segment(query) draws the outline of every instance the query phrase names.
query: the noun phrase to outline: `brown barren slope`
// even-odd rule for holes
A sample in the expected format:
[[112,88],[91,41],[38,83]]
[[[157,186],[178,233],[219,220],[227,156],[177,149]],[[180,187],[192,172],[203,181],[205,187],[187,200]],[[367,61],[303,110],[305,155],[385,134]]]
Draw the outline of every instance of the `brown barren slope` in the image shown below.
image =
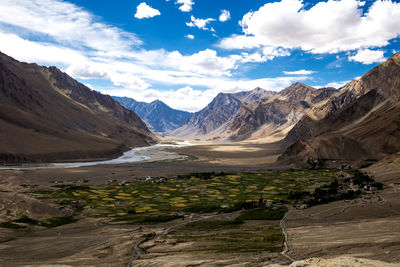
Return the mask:
[[390,154],[400,151],[400,54],[396,54],[382,64],[374,68],[358,80],[350,82],[324,104],[315,108],[305,116],[299,122],[288,134],[285,140],[290,145],[280,158],[280,163],[295,163],[302,166],[308,158],[316,158],[332,160],[346,160],[355,162],[370,159],[380,159]]
[[49,161],[60,161],[82,159],[96,159],[114,157],[131,147],[147,145],[155,142],[155,138],[138,116],[134,112],[127,110],[109,96],[103,95],[88,88],[54,67],[47,68],[33,64],[22,63],[0,53],[0,162],[7,163]]
[[[377,181],[384,184],[384,190],[375,192],[353,200],[343,200],[315,206],[305,209],[291,209],[286,224],[289,234],[291,251],[289,255],[298,260],[311,257],[331,258],[349,256],[358,258],[359,264],[352,263],[336,262],[337,265],[320,262],[320,266],[400,266],[400,228],[398,223],[400,219],[400,185],[399,181],[400,173],[400,154],[396,153],[383,159],[369,167],[363,170],[373,177]],[[368,261],[361,265],[364,260],[359,258],[384,261],[380,263],[368,265]]]

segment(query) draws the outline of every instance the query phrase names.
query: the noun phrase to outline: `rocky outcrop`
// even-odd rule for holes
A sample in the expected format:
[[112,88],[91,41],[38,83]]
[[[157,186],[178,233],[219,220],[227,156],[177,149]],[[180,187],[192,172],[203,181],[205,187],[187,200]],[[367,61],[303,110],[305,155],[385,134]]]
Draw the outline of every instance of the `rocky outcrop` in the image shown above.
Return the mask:
[[335,88],[331,87],[326,87],[328,88],[322,88],[318,89],[318,93],[319,92],[315,97],[311,99],[311,102],[314,104],[318,103],[330,98],[333,95],[339,91]]

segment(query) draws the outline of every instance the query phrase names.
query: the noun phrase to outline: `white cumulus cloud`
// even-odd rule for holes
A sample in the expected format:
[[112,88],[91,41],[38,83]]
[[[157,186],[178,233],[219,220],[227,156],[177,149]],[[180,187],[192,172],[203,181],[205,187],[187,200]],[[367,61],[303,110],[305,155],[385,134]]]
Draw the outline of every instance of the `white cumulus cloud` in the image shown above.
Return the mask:
[[212,18],[202,19],[195,18],[192,14],[191,19],[191,21],[186,23],[187,26],[192,27],[196,27],[200,29],[207,30],[215,31],[212,29],[214,28],[207,28],[207,25],[211,22],[216,20]]
[[191,0],[177,0],[176,3],[178,5],[180,5],[179,8],[182,12],[190,12],[192,9],[192,7],[195,3]]
[[192,39],[191,40],[195,39],[195,36],[191,34],[188,34],[184,36],[188,39]]
[[362,50],[358,50],[356,54],[352,56],[350,56],[347,58],[351,61],[359,62],[364,64],[368,64],[379,63],[383,62],[387,59],[384,56],[384,52],[379,50],[361,49]]
[[276,47],[267,46],[262,49],[262,51],[264,55],[269,60],[271,60],[275,58],[276,57],[290,56],[291,54],[289,50],[279,47],[276,48]]
[[0,30],[0,51],[21,61],[30,62],[40,62],[43,64],[57,64],[66,65],[71,64],[75,62],[79,62],[85,59],[85,56],[78,51],[69,48],[46,43],[37,42],[23,39],[15,34],[11,33],[5,33]]
[[[252,89],[258,86],[272,90],[280,90],[294,82],[310,79],[309,77],[297,75],[250,80],[233,76],[242,63],[252,62],[263,62],[277,56],[283,56],[291,54],[286,48],[266,47],[257,51],[245,51],[228,55],[219,54],[216,50],[206,49],[189,54],[183,54],[178,51],[168,51],[164,49],[148,50],[140,48],[141,40],[133,34],[107,24],[94,15],[73,4],[58,0],[42,0],[38,1],[24,0],[0,0],[0,50],[18,60],[47,65],[55,65],[73,77],[90,84],[97,90],[104,93],[129,96],[139,100],[154,100],[158,98],[174,107],[194,111],[204,107],[208,102],[220,92],[235,92]],[[105,82],[104,87],[99,87],[98,82],[94,83],[90,80],[100,80]],[[156,90],[159,86],[163,88],[176,88],[169,90]],[[199,21],[195,21],[200,26]]]
[[57,42],[61,42],[78,49],[85,47],[95,50],[102,51],[113,51],[124,50],[135,45],[139,45],[143,42],[133,34],[123,31],[118,28],[98,21],[98,18],[81,8],[69,3],[63,1],[51,0],[31,1],[33,0],[0,0],[0,22],[14,27],[21,28],[28,32],[31,36],[36,35],[41,37],[50,36]]
[[284,71],[282,72],[286,75],[310,75],[316,73],[316,71],[308,70],[300,69],[302,70],[292,71]]
[[221,10],[221,13],[219,17],[219,21],[222,22],[228,21],[231,17],[230,12],[227,10]]
[[261,62],[266,62],[268,58],[258,52],[252,53],[250,54],[246,52],[244,52],[241,54],[242,60],[241,58],[241,62],[245,63],[254,62],[260,63]]
[[141,2],[137,7],[137,8],[136,12],[134,16],[139,19],[147,18],[151,18],[157,16],[161,14],[159,11],[160,10],[155,9],[148,5],[144,2]]
[[222,40],[218,46],[227,49],[257,48],[265,46],[281,47],[291,49],[298,48],[313,53],[336,53],[342,51],[351,51],[371,47],[382,47],[388,45],[390,40],[399,36],[400,32],[400,4],[389,0],[376,0],[364,14],[361,8],[366,2],[355,0],[331,0],[320,2],[309,8],[300,0],[282,0],[278,2],[267,3],[256,11],[252,11],[245,14],[240,22],[244,34],[231,36]]
[[184,56],[177,51],[170,53],[167,58],[168,64],[174,64],[182,71],[186,71],[198,74],[203,74],[213,76],[231,76],[230,71],[236,68],[236,64],[241,58],[237,56],[227,57],[219,57],[216,51],[211,49],[206,49],[193,54],[189,56]]
[[351,81],[348,80],[346,81],[337,81],[331,82],[327,84],[320,86],[313,86],[317,88],[321,88],[332,87],[338,89],[344,86],[345,85]]

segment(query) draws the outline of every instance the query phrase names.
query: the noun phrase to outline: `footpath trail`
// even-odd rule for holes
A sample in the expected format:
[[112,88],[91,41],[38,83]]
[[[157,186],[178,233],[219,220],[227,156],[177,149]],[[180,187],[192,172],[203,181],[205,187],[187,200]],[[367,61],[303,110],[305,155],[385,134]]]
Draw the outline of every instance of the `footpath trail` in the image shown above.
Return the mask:
[[295,260],[287,254],[290,252],[289,239],[289,235],[285,226],[285,221],[289,213],[289,210],[288,210],[283,217],[280,222],[280,227],[284,236],[284,247],[282,252],[281,253],[282,257],[283,256],[292,262],[296,261]]
[[142,252],[140,248],[139,249],[139,245],[147,241],[147,239],[143,239],[138,241],[134,244],[133,249],[135,252],[135,257],[129,262],[128,262],[126,266],[129,267],[131,267],[133,263],[134,262],[139,259],[142,254]]

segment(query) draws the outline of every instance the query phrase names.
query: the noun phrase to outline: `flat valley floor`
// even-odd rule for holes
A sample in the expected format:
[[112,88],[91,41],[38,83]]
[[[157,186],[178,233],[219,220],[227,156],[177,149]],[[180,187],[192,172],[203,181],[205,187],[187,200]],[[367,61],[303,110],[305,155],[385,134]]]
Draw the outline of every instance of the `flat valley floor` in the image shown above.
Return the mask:
[[[105,223],[103,218],[92,216],[81,216],[78,221],[55,227],[46,228],[37,226],[20,229],[0,227],[0,266],[126,266],[130,262],[135,266],[262,266],[270,264],[290,264],[290,260],[280,254],[283,242],[278,221],[247,221],[235,226],[235,219],[241,212],[219,213],[211,211],[157,223]],[[252,173],[267,173],[277,169],[272,165],[281,151],[279,143],[265,145],[253,144],[214,145],[202,145],[173,149],[176,153],[191,156],[185,161],[170,160],[129,164],[97,166],[68,169],[47,169],[16,171],[6,170],[0,171],[0,217],[27,214],[31,217],[40,218],[63,216],[69,212],[60,209],[58,204],[48,198],[32,197],[31,191],[46,193],[46,189],[62,184],[76,187],[113,188],[108,190],[118,190],[126,184],[134,185],[148,176],[155,178],[207,172]],[[290,208],[285,224],[289,235],[289,256],[297,260],[312,257],[329,258],[346,255],[393,263],[400,262],[400,154],[365,169],[375,180],[385,184],[385,189],[367,198],[362,197],[349,201],[338,201],[305,209]],[[219,242],[227,242],[231,247],[212,249]],[[182,198],[175,197],[175,205],[186,205]],[[246,240],[238,250],[233,240]],[[270,247],[264,250],[253,246],[264,243]],[[84,191],[73,191],[79,197]],[[235,175],[228,178],[235,184]],[[105,189],[99,189],[99,194],[105,194]],[[209,193],[218,196],[218,191]],[[81,205],[78,199],[75,204]]]

